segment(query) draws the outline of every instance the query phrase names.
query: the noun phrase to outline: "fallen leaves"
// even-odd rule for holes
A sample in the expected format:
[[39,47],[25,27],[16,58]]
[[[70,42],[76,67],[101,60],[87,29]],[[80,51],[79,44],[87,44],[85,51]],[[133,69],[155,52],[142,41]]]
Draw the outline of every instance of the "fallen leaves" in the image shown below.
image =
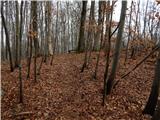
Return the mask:
[[[124,80],[119,77],[130,68],[134,64],[143,58],[140,56],[135,60],[129,59],[125,67],[121,62],[120,64],[116,78],[116,79],[120,80],[116,87],[113,91],[111,95],[107,97],[105,107],[101,106],[102,100],[103,78],[105,59],[101,59],[99,69],[97,75],[97,80],[93,80],[92,77],[96,59],[92,60],[92,64],[81,74],[80,71],[83,61],[83,54],[64,54],[55,56],[55,58],[52,67],[48,64],[44,64],[42,68],[41,74],[38,78],[38,81],[35,85],[33,82],[33,68],[31,68],[31,78],[26,81],[26,63],[24,60],[22,70],[23,76],[24,104],[23,106],[18,107],[18,70],[15,70],[12,74],[8,70],[9,68],[7,64],[2,64],[2,88],[4,91],[4,95],[2,98],[2,119],[8,120],[11,119],[17,119],[16,117],[12,118],[7,116],[12,116],[14,109],[16,115],[21,114],[25,119],[32,120],[76,120],[80,119],[89,120],[140,120],[149,120],[151,117],[142,115],[141,113],[144,106],[148,97],[153,77],[154,65],[154,60],[150,59],[143,64],[146,64],[138,68],[129,75]],[[28,117],[24,117],[22,113],[28,113],[31,111],[31,115],[25,115]],[[97,55],[94,52],[93,58]],[[125,60],[121,60],[122,63]]]

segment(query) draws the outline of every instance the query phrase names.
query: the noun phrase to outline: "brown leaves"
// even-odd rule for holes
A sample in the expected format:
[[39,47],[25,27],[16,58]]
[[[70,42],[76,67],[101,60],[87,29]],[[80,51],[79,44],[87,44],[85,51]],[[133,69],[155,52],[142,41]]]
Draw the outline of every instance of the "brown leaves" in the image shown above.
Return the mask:
[[28,36],[32,38],[37,37],[38,33],[31,30],[29,30],[28,35]]
[[[24,105],[21,109],[17,106],[18,90],[18,70],[16,70],[12,73],[8,72],[8,65],[2,65],[2,87],[5,92],[4,96],[2,99],[2,119],[8,119],[8,116],[12,115],[13,107],[17,112],[14,114],[19,114],[28,112],[32,111],[33,115],[27,115],[27,119],[32,119],[37,120],[44,119],[54,119],[58,120],[62,119],[76,120],[80,119],[89,120],[103,120],[107,118],[109,120],[114,120],[121,119],[128,120],[132,119],[137,120],[149,120],[149,117],[145,116],[141,114],[143,107],[146,102],[150,89],[152,78],[154,68],[153,67],[154,61],[150,60],[152,62],[146,62],[146,65],[141,67],[136,70],[126,78],[122,80],[120,78],[121,75],[131,67],[131,65],[135,64],[144,56],[138,56],[136,60],[129,60],[125,67],[122,63],[116,77],[120,81],[116,87],[111,95],[107,97],[106,105],[101,107],[102,99],[103,79],[104,67],[105,63],[104,59],[101,59],[97,76],[98,79],[95,81],[92,79],[93,69],[94,68],[96,59],[92,59],[92,64],[82,73],[80,73],[80,69],[83,62],[83,54],[64,54],[55,56],[53,67],[48,64],[44,64],[40,76],[38,76],[38,80],[37,84],[33,84],[33,74],[31,75],[31,79],[26,80],[26,62],[22,61],[23,65],[22,69],[24,86]],[[31,73],[33,73],[33,64],[31,65]],[[95,58],[97,54],[93,53],[93,58]],[[124,61],[122,57],[120,62]],[[38,58],[38,64],[40,62]],[[100,56],[103,57],[103,55]]]
[[158,6],[160,4],[160,0],[156,0]]

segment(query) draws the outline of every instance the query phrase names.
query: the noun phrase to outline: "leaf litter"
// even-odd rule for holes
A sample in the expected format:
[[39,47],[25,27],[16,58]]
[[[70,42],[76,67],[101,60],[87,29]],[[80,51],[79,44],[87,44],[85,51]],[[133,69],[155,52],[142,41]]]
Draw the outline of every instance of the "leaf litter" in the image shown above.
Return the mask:
[[[98,68],[97,78],[95,81],[92,77],[96,62],[96,53],[93,53],[92,58],[92,62],[87,69],[85,69],[83,73],[79,73],[82,66],[84,54],[70,54],[56,55],[52,66],[48,63],[43,63],[42,67],[41,72],[37,79],[37,83],[34,83],[34,76],[33,61],[31,67],[31,75],[30,79],[26,79],[27,72],[27,67],[26,60],[22,61],[23,64],[22,69],[23,89],[24,95],[24,104],[18,104],[19,91],[18,68],[12,73],[9,72],[9,67],[7,63],[2,63],[1,72],[2,78],[1,76],[2,87],[4,94],[2,97],[2,103],[1,107],[2,119],[7,120],[18,120],[22,119],[29,120],[150,120],[150,116],[142,115],[142,111],[146,102],[148,98],[151,86],[152,81],[154,76],[154,69],[155,59],[150,58],[144,63],[124,79],[121,79],[121,76],[142,59],[144,55],[138,56],[136,60],[128,59],[126,65],[123,64],[124,60],[124,56],[121,56],[120,62],[117,73],[116,80],[119,80],[118,84],[112,92],[111,95],[107,96],[105,106],[102,106],[102,98],[103,82],[105,59],[102,53]],[[40,58],[38,58],[38,66],[40,63]]]

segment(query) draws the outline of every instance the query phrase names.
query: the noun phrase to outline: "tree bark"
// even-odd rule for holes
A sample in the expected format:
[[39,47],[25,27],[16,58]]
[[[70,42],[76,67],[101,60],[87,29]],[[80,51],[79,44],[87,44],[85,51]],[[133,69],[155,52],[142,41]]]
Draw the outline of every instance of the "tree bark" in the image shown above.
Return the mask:
[[19,63],[19,4],[17,0],[16,2],[16,45],[15,58],[15,67],[18,67]]
[[4,42],[3,29],[3,24],[1,24],[1,56],[2,60],[5,60],[4,47]]
[[[97,77],[98,66],[99,64],[100,54],[102,46],[103,39],[103,35],[100,34],[103,33],[104,29],[103,25],[104,27],[104,15],[105,17],[104,12],[105,14],[104,8],[100,13],[100,8],[102,8],[101,6],[99,9],[99,18],[98,22],[99,20],[98,25],[98,29],[97,27],[98,31],[98,32],[95,37],[94,42],[93,50],[97,51],[98,50],[96,63],[95,70],[93,76],[94,79],[98,78]],[[103,1],[104,2],[100,1],[99,4],[99,6],[105,5],[107,3]],[[101,45],[97,46],[99,43],[97,43],[99,40],[97,39],[101,39],[100,40],[100,44]],[[101,15],[102,17],[103,18],[100,17]],[[100,29],[100,33],[99,31]]]
[[160,86],[160,73],[159,75],[160,71],[160,48],[159,50],[159,54],[157,59],[156,62],[155,76],[153,81],[151,90],[150,95],[148,99],[147,103],[143,111],[143,114],[148,114],[152,116],[154,115],[154,113],[156,106],[158,98]]
[[48,45],[48,49],[49,55],[53,55],[53,50],[51,36],[51,8],[52,2],[51,1],[47,1],[47,11],[48,15],[47,13],[48,18],[47,16],[48,22],[47,26],[48,24],[48,32],[46,33],[48,33],[47,37]]
[[85,53],[84,62],[82,67],[81,72],[83,72],[85,67],[87,67],[87,66],[89,63],[89,58],[91,57],[89,57],[91,52],[92,46],[91,48],[92,44],[92,40],[93,38],[92,37],[94,33],[94,30],[92,26],[94,25],[94,9],[95,1],[91,1],[91,7],[89,19],[89,22],[88,35],[86,43],[87,42],[85,49]]
[[153,117],[152,120],[159,120],[160,118],[160,99],[157,103],[157,109],[156,109]]
[[147,20],[146,19],[147,15],[148,7],[149,0],[147,0],[145,12],[144,20],[143,33],[144,40],[146,36],[146,24]]
[[12,57],[10,45],[9,33],[8,32],[5,20],[3,12],[3,0],[1,3],[1,16],[4,29],[5,30],[6,40],[7,49],[9,54],[10,68],[11,72],[15,71],[14,70],[13,68]]
[[20,87],[19,85],[20,89],[19,87],[20,92],[19,90],[20,96],[19,100],[21,100],[18,102],[23,103],[23,89],[22,86],[23,88],[22,83],[23,85],[22,80],[22,74],[21,76],[22,72],[21,70],[22,66],[21,64],[22,50],[21,52],[22,44],[22,29],[23,15],[22,16],[23,8],[23,1],[21,2],[20,15],[20,25],[19,38],[19,83]]
[[112,67],[111,72],[108,78],[107,83],[107,92],[105,93],[110,94],[112,89],[114,80],[116,73],[116,71],[118,63],[120,51],[121,43],[122,39],[123,31],[125,20],[126,11],[127,5],[127,1],[122,1],[122,6],[120,20],[120,24],[118,32],[117,37],[115,48],[115,53],[113,59]]
[[34,81],[37,82],[37,78],[36,75],[37,77],[36,71],[37,73],[37,50],[38,38],[37,34],[38,35],[37,19],[37,2],[35,1],[31,1],[31,11],[32,15],[31,13],[32,16],[31,17],[33,21],[32,24],[33,35],[32,38],[33,36],[34,45],[35,51],[34,49],[35,54],[34,59]]
[[85,22],[86,18],[87,6],[87,1],[83,1],[82,3],[84,4],[82,6],[81,19],[80,31],[78,45],[78,50],[76,51],[80,52],[84,52],[85,48],[85,39],[84,35],[85,29]]
[[99,1],[99,6],[98,17],[98,21],[97,32],[96,37],[94,41],[94,45],[93,49],[96,51],[100,49],[100,41],[103,35],[102,35],[103,21],[103,14],[104,8],[103,10],[104,1]]
[[131,7],[131,8],[129,16],[129,25],[128,30],[129,30],[127,43],[126,50],[125,59],[125,63],[126,63],[128,56],[128,49],[131,36],[131,27],[132,13],[132,8],[133,2],[132,0]]

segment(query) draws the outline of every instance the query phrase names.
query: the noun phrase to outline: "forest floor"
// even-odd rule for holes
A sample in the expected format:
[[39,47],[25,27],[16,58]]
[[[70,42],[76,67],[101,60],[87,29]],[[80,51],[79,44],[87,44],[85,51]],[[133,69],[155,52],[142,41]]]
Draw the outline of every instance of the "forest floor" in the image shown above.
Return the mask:
[[[1,80],[3,92],[1,108],[1,115],[2,120],[20,120],[24,119],[29,120],[150,120],[150,117],[146,115],[142,115],[142,111],[145,105],[148,98],[151,87],[151,84],[154,77],[154,73],[155,59],[150,58],[124,79],[120,79],[122,75],[127,72],[139,62],[146,54],[136,56],[136,59],[129,59],[124,66],[124,57],[125,56],[121,55],[120,64],[117,73],[116,80],[120,80],[115,88],[112,92],[111,95],[107,96],[106,102],[105,106],[102,106],[102,97],[104,69],[105,63],[105,59],[102,53],[98,71],[97,80],[94,80],[92,77],[95,66],[96,60],[96,53],[93,53],[91,61],[93,63],[89,65],[88,69],[85,69],[83,73],[79,73],[83,63],[83,59],[84,54],[78,54],[72,53],[70,54],[55,55],[52,67],[50,64],[43,63],[41,73],[37,78],[37,83],[34,83],[33,61],[31,66],[31,75],[30,79],[26,80],[27,68],[26,61],[27,60],[23,61],[22,72],[24,99],[24,104],[18,104],[19,90],[18,69],[11,73],[9,70],[9,66],[8,63],[2,63],[1,68]],[[41,57],[38,62],[38,67],[40,62]]]

